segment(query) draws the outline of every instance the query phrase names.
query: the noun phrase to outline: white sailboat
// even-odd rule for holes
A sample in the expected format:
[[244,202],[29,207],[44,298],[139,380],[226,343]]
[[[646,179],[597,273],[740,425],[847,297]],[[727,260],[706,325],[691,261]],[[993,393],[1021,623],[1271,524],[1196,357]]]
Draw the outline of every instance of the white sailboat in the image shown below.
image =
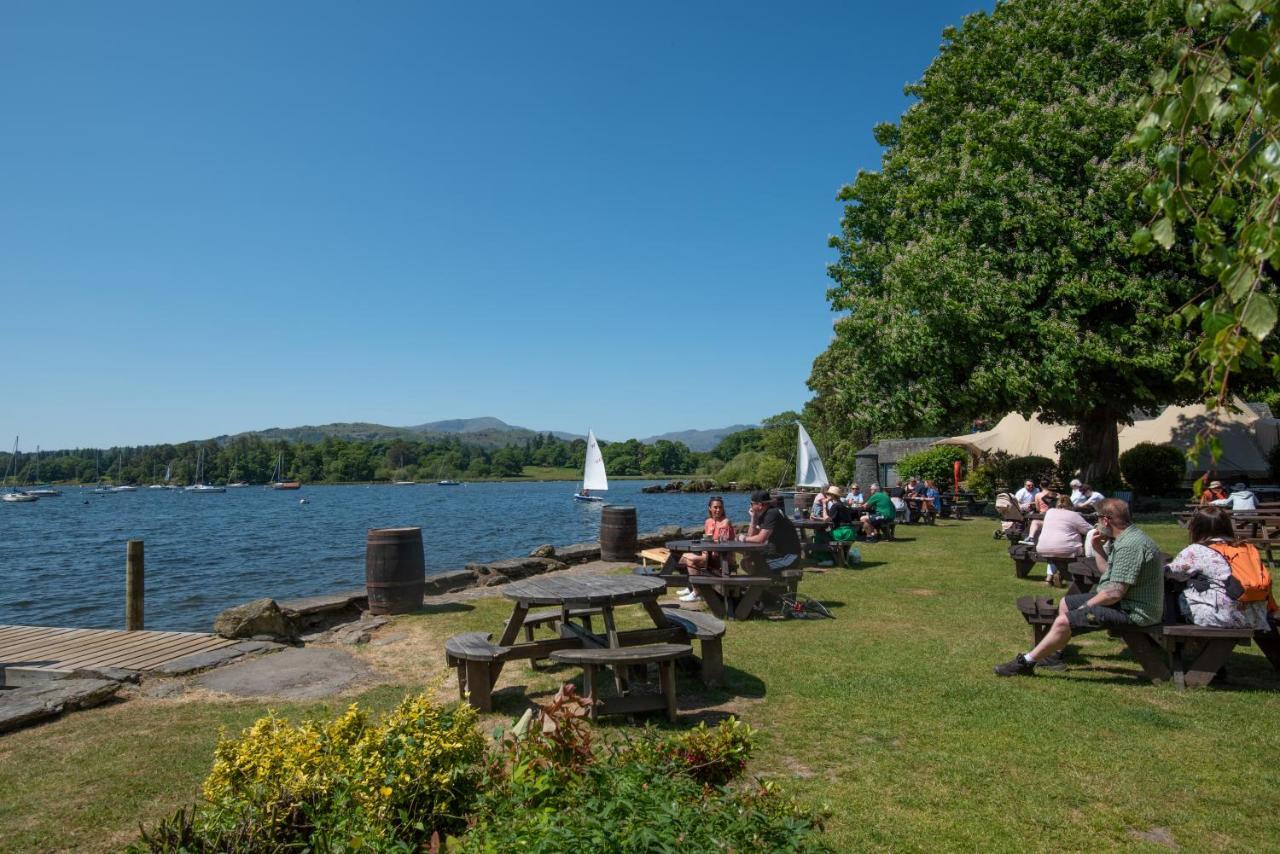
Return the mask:
[[113,488],[108,486],[104,486],[100,475],[99,466],[99,451],[95,448],[95,477],[96,485],[91,491],[92,494],[110,494],[114,492]]
[[593,432],[589,430],[588,435],[584,468],[583,482],[581,490],[573,496],[575,500],[601,502],[605,499],[601,496],[591,495],[592,491],[607,491],[609,487],[603,457]]
[[[8,491],[0,495],[0,500],[9,503],[28,503],[37,501],[38,497],[11,486]],[[15,438],[14,450],[4,476],[4,483],[7,485],[11,471],[16,479],[18,468],[18,437]]]
[[34,487],[27,490],[27,494],[39,497],[56,497],[62,495],[61,491],[48,485],[41,483],[39,470],[40,464],[40,446],[37,447],[35,470]]
[[136,492],[138,488],[133,485],[124,484],[123,465],[124,451],[122,450],[118,459],[117,474],[117,480],[121,481],[120,485],[115,486],[112,491],[117,493],[132,492]]
[[798,448],[796,468],[796,487],[816,487],[821,489],[825,488],[830,484],[821,459],[815,446],[802,424],[797,421],[798,435]]
[[198,453],[197,470],[195,483],[185,488],[184,492],[200,494],[224,493],[226,488],[222,487],[209,485],[203,482],[203,448]]

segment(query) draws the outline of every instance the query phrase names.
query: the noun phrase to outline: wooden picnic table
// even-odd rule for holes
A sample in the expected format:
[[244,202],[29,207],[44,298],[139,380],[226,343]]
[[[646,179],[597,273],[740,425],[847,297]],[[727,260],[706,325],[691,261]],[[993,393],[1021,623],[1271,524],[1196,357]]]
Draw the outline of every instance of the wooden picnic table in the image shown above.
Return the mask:
[[[743,556],[740,566],[744,573],[750,575],[760,575],[768,572],[764,559],[774,553],[774,547],[769,542],[759,543],[731,540],[720,542],[705,540],[682,539],[665,542],[665,546],[671,553],[666,567],[673,567],[678,564],[679,555],[685,553],[698,553],[707,551],[725,555],[739,554]],[[728,561],[721,561],[724,566]]]
[[[654,577],[631,575],[617,576],[551,575],[533,577],[508,584],[502,588],[502,595],[514,602],[513,613],[499,642],[499,646],[512,646],[517,638],[529,609],[534,606],[559,606],[562,610],[561,632],[575,633],[585,644],[615,648],[621,645],[614,619],[614,608],[627,605],[641,605],[659,630],[671,627],[657,601],[667,588],[664,581]],[[579,608],[600,608],[605,630],[604,636],[598,635],[572,623],[568,611]]]

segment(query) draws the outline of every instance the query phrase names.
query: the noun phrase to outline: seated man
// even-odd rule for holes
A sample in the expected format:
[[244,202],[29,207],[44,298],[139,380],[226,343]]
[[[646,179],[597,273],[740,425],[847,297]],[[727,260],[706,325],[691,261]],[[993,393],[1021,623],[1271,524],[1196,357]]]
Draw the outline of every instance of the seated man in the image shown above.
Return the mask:
[[880,490],[878,483],[873,483],[869,486],[865,504],[867,512],[860,521],[863,532],[869,542],[875,542],[878,538],[878,532],[886,523],[896,521],[896,511],[893,503],[889,496]]
[[1104,500],[1104,496],[1099,492],[1095,491],[1088,483],[1081,483],[1079,489],[1078,494],[1073,491],[1072,503],[1074,507],[1082,512],[1087,512],[1096,509],[1100,503]]
[[1158,547],[1144,532],[1133,526],[1128,504],[1121,499],[1105,499],[1100,503],[1098,530],[1092,535],[1103,540],[1107,560],[1098,562],[1102,574],[1092,593],[1067,595],[1061,599],[1057,617],[1042,641],[1031,651],[995,668],[996,676],[1034,675],[1038,663],[1046,662],[1051,667],[1061,667],[1058,654],[1069,642],[1073,629],[1098,628],[1127,625],[1142,626],[1157,624],[1162,621],[1164,598],[1163,561]]
[[1015,493],[1015,497],[1020,507],[1024,513],[1033,511],[1035,503],[1035,499],[1039,491],[1034,481],[1030,479],[1026,479],[1024,486]]
[[747,534],[741,537],[744,542],[769,543],[774,546],[774,556],[767,560],[768,569],[777,572],[795,563],[801,553],[800,541],[795,527],[773,500],[767,490],[757,490],[751,494],[750,511],[750,522]]
[[1073,506],[1076,506],[1078,500],[1082,499],[1081,489],[1083,484],[1081,480],[1073,478],[1070,482],[1071,493],[1070,494],[1070,499]]

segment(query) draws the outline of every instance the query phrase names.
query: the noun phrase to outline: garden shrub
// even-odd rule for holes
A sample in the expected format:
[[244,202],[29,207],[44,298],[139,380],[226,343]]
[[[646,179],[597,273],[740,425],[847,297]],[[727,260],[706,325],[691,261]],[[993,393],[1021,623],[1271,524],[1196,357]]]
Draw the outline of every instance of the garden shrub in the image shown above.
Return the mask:
[[222,738],[216,748],[214,765],[202,788],[206,802],[189,816],[178,814],[143,836],[143,850],[272,850],[305,845],[311,849],[365,848],[370,850],[413,849],[462,828],[479,787],[486,743],[476,728],[477,713],[466,704],[440,708],[421,695],[408,697],[378,721],[354,704],[333,720],[308,719],[295,725],[272,714],[258,720],[237,738]]
[[726,785],[740,777],[750,752],[753,733],[744,725],[730,718],[713,729],[704,725],[674,736],[660,737],[651,731],[620,745],[590,746],[590,729],[571,716],[508,738],[491,766],[491,774],[470,831],[459,841],[462,852],[522,852],[779,851],[830,851],[821,838],[821,822],[769,783]]
[[1149,496],[1161,495],[1176,490],[1181,483],[1185,472],[1186,460],[1184,453],[1172,445],[1143,442],[1119,455],[1120,470],[1125,481],[1135,492]]
[[969,472],[964,481],[965,487],[979,497],[992,498],[998,490],[1006,488],[1008,484],[1007,466],[1012,457],[1004,451],[995,451],[983,454],[977,465]]
[[969,461],[969,453],[963,448],[952,445],[938,445],[919,452],[902,457],[897,464],[897,470],[901,479],[914,475],[922,479],[931,479],[936,481],[941,492],[950,492],[953,488],[953,463],[959,460],[967,469]]
[[651,729],[600,747],[592,742],[596,729],[587,718],[589,707],[567,684],[531,726],[526,720],[489,751],[476,728],[477,713],[468,706],[435,707],[424,696],[412,697],[377,722],[355,705],[331,721],[309,719],[296,726],[269,714],[234,739],[222,738],[216,749],[214,766],[204,785],[206,804],[176,813],[144,831],[130,851],[171,852],[400,851],[449,849],[474,852],[808,851],[826,851],[820,817],[802,808],[771,784],[741,780],[755,735],[749,727],[733,719],[665,736]]
[[1032,455],[1023,457],[1015,457],[1008,460],[1005,469],[1005,473],[1007,480],[1004,485],[1015,490],[1022,487],[1025,480],[1030,479],[1040,486],[1051,484],[1057,481],[1057,468],[1054,461],[1045,457]]

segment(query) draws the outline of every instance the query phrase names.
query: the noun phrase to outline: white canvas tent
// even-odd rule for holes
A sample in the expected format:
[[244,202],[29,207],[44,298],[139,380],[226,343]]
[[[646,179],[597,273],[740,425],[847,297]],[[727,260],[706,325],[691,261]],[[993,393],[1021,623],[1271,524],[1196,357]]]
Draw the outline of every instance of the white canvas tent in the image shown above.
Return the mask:
[[1072,429],[1070,425],[1044,424],[1034,413],[1029,420],[1014,411],[1005,416],[990,430],[942,439],[933,444],[955,445],[967,448],[973,455],[1001,450],[1015,457],[1036,455],[1056,461],[1059,457],[1055,444],[1068,437]]
[[[1211,468],[1225,476],[1235,475],[1253,478],[1267,478],[1269,467],[1255,430],[1260,419],[1244,401],[1235,399],[1238,412],[1222,412],[1219,419],[1222,454],[1216,465],[1212,466],[1209,454],[1205,453],[1197,463],[1187,462],[1187,477],[1195,477]],[[1209,413],[1201,403],[1185,406],[1169,406],[1153,419],[1138,422],[1121,430],[1119,437],[1119,446],[1121,453],[1142,442],[1173,445],[1184,451],[1190,448],[1198,431],[1208,422]]]

